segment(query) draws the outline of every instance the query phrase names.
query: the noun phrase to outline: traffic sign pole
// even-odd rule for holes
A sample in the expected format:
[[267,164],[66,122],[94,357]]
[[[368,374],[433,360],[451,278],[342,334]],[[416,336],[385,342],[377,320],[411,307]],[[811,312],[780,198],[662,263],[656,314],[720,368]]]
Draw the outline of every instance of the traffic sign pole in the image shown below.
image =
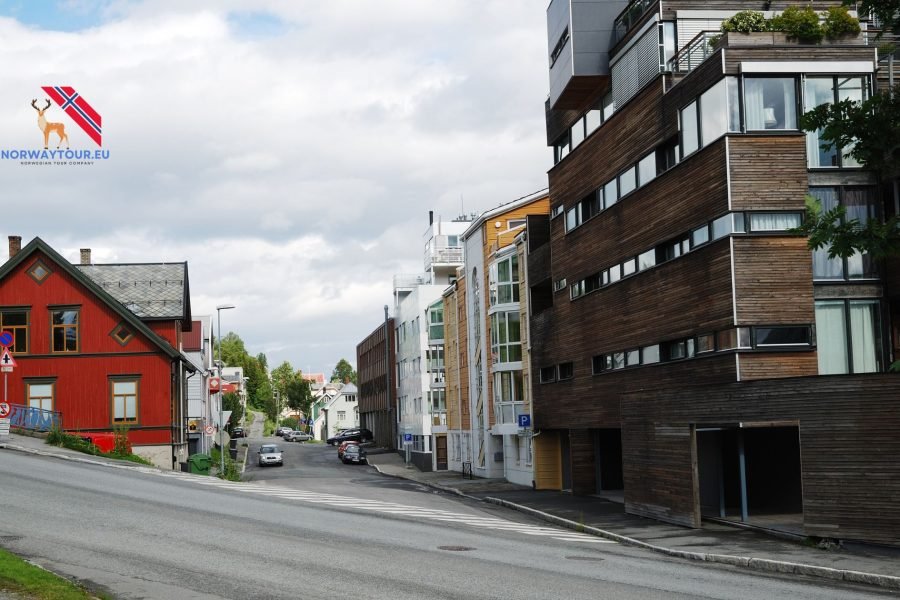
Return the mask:
[[[7,402],[8,376],[9,372],[12,371],[15,361],[10,358],[8,346],[4,344],[0,353],[5,360],[2,366],[4,383],[3,388],[3,393],[2,418],[0,418],[0,441],[7,441],[9,436],[10,421],[9,416],[10,409]],[[0,341],[7,342],[11,342],[11,335],[7,332],[0,333]]]

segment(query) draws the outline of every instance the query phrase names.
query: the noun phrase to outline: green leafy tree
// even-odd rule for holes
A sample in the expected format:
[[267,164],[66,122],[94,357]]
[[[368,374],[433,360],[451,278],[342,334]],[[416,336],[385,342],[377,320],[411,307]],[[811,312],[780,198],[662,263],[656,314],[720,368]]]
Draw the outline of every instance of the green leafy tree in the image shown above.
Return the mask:
[[240,400],[240,396],[235,393],[232,392],[223,394],[223,411],[232,411],[230,416],[228,429],[230,431],[241,422],[244,410]]
[[[799,122],[805,131],[819,131],[820,142],[825,149],[835,148],[857,161],[865,168],[874,172],[883,183],[892,183],[895,202],[897,198],[897,181],[900,176],[900,86],[892,90],[879,92],[864,102],[844,100],[835,104],[822,105],[804,114]],[[897,215],[884,222],[872,218],[862,222],[857,219],[848,219],[845,206],[841,206],[825,211],[817,199],[807,196],[805,221],[797,231],[808,236],[808,246],[812,249],[828,248],[828,256],[847,258],[858,253],[866,253],[877,259],[900,256],[900,222]],[[895,371],[900,370],[900,360],[890,367]],[[894,11],[899,4],[893,1]]]
[[310,382],[304,379],[301,372],[297,371],[289,383],[286,390],[288,406],[294,410],[299,411],[308,416],[310,413],[310,407],[313,400]]
[[331,376],[331,382],[344,382],[348,380],[356,385],[357,378],[357,374],[349,362],[342,358],[336,365]]
[[844,0],[843,4],[857,9],[860,16],[873,14],[879,22],[883,24],[885,30],[900,31],[900,0]]

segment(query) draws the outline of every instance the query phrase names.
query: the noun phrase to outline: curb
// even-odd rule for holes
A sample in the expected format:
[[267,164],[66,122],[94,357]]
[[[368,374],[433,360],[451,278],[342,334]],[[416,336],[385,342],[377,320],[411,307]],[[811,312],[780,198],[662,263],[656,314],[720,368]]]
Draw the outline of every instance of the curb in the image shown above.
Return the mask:
[[684,551],[662,547],[600,529],[584,525],[534,509],[492,497],[484,497],[483,501],[528,514],[548,522],[573,530],[594,535],[630,546],[641,548],[673,557],[729,565],[764,572],[784,574],[794,574],[852,583],[860,583],[900,591],[900,577],[846,570],[796,563],[758,558]]
[[377,465],[371,465],[379,474],[398,479],[402,479],[426,486],[459,496],[468,499],[478,501],[482,501],[482,499],[462,492],[458,489],[430,482],[419,481],[405,476],[401,474],[396,474],[384,471]]

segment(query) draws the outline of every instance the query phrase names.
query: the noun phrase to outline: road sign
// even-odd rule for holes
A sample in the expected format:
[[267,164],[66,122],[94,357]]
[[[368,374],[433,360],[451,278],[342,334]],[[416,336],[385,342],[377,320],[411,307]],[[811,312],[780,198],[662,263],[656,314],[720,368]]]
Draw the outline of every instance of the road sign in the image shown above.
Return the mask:
[[215,428],[211,425],[207,425],[204,431],[208,435],[213,435],[215,431]]
[[518,427],[527,427],[531,426],[531,418],[530,414],[519,414],[518,417]]
[[8,347],[13,344],[14,339],[14,334],[8,331],[4,331],[0,333],[0,346]]
[[8,367],[12,368],[17,366],[17,364],[10,353],[8,347],[4,346],[0,355],[0,366],[4,367]]
[[406,444],[411,444],[412,442],[412,434],[408,433],[404,433],[406,434],[403,434],[403,443]]
[[0,419],[6,418],[10,416],[11,411],[11,407],[8,403],[4,402],[0,402]]

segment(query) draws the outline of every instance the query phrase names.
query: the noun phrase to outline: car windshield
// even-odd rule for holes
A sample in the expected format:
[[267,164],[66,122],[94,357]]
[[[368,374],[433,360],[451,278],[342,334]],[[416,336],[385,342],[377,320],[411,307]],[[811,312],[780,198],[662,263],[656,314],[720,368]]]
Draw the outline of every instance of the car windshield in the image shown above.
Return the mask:
[[260,449],[262,453],[275,453],[280,452],[279,448],[276,446],[264,446]]
[[351,445],[346,448],[345,452],[348,453],[356,453],[360,451],[359,447],[355,445]]

